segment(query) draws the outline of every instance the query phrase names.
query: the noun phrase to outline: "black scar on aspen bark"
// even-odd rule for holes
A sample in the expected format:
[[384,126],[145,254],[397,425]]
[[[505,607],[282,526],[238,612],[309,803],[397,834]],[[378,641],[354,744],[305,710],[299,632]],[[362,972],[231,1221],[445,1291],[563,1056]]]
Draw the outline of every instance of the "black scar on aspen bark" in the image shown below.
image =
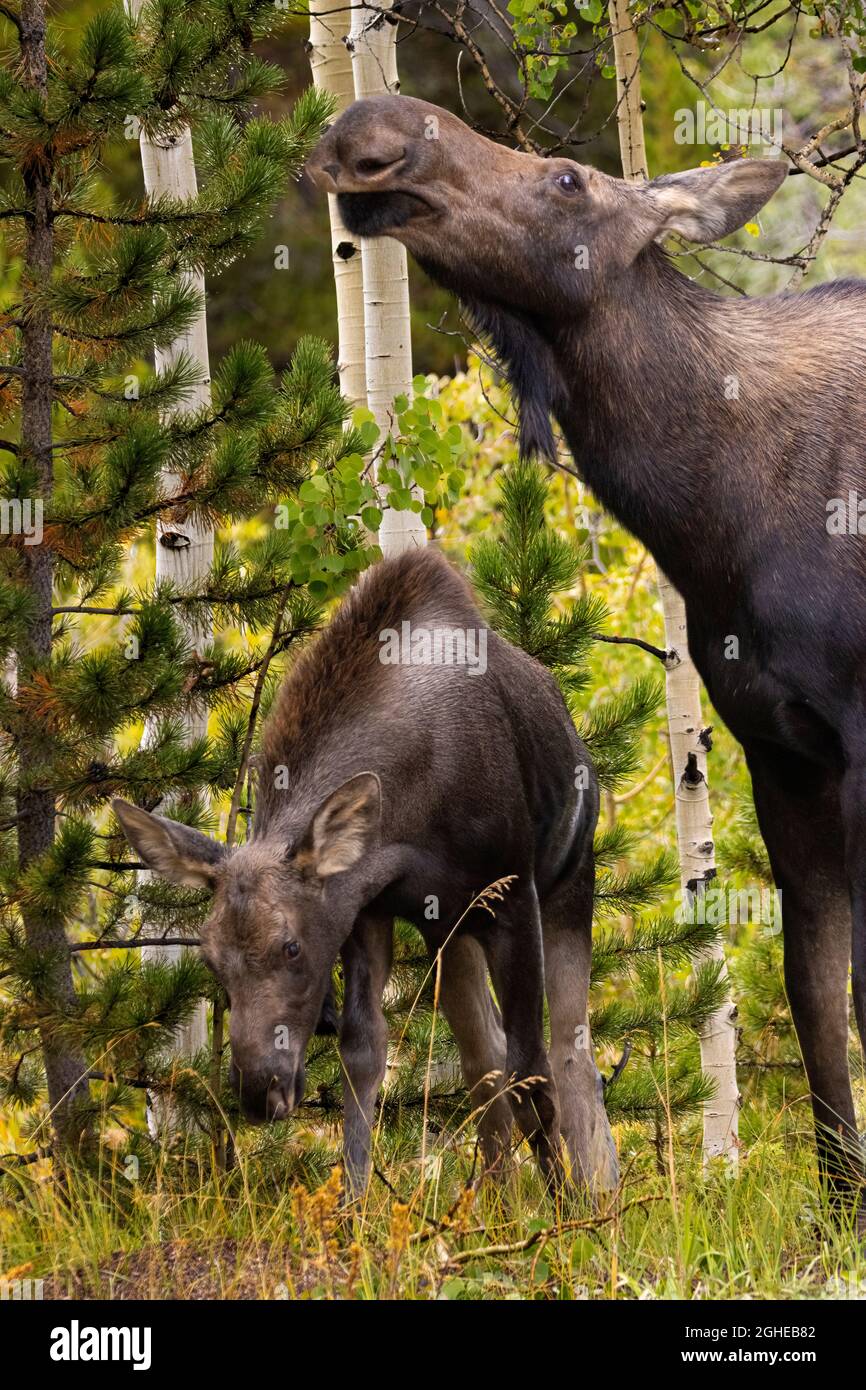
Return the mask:
[[705,780],[702,771],[698,766],[696,753],[688,752],[686,766],[682,776],[682,783],[688,787],[697,787]]

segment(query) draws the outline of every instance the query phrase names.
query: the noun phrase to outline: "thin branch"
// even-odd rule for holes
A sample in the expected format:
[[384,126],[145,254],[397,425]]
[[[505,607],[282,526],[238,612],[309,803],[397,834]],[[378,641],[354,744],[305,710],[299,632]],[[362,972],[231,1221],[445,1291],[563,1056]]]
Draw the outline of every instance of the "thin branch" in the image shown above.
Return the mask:
[[71,952],[79,952],[97,950],[135,949],[151,946],[187,946],[192,947],[200,945],[200,939],[191,937],[145,937],[141,936],[126,940],[108,940],[108,939],[71,943],[69,948]]
[[592,634],[594,640],[616,645],[634,645],[652,655],[666,665],[671,661],[673,653],[659,648],[641,639],[605,635],[598,633]]

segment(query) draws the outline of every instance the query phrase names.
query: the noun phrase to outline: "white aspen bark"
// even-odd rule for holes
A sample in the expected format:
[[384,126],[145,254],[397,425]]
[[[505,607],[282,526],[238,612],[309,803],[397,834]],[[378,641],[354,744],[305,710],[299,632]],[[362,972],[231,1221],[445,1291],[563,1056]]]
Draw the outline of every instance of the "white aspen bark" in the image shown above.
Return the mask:
[[[181,510],[171,515],[163,514],[156,527],[156,581],[169,580],[184,588],[209,572],[213,558],[214,543],[213,532],[201,528]],[[142,132],[140,146],[145,189],[149,197],[168,196],[185,202],[198,195],[191,134],[185,127],[172,138],[153,141]],[[186,279],[202,296],[202,308],[187,332],[173,341],[168,348],[155,350],[156,370],[165,370],[184,352],[195,361],[202,377],[183,402],[184,411],[210,405],[211,395],[203,274],[191,273]],[[207,1007],[201,1003],[187,1024],[177,1031],[177,1052],[188,1058],[207,1045]],[[148,1094],[148,1123],[153,1133],[171,1121],[170,1109]],[[205,734],[207,729],[207,710],[184,716],[185,737],[191,742]],[[170,962],[178,959],[184,947],[143,947],[142,958]],[[209,639],[208,628],[191,622],[185,624],[187,638],[195,648]],[[166,472],[161,482],[168,495],[178,487],[178,476]],[[145,746],[153,730],[146,725],[143,741]]]
[[[338,333],[338,369],[341,393],[356,408],[367,405],[363,272],[361,246],[344,225],[340,215],[336,196],[328,195],[333,270],[337,303]],[[310,22],[309,55],[314,84],[319,89],[327,92],[336,100],[335,115],[339,115],[355,98],[352,58],[346,43],[349,33],[351,11],[348,4],[342,8],[332,0],[310,0]]]
[[[700,895],[715,873],[715,856],[707,774],[706,750],[700,739],[702,724],[699,677],[689,654],[685,603],[671,583],[659,571],[658,584],[664,618],[666,647],[673,655],[667,664],[666,697],[676,809],[676,827],[684,907]],[[736,1074],[736,1010],[729,995],[707,1022],[700,1036],[702,1070],[715,1082],[715,1094],[703,1105],[703,1162],[722,1155],[733,1169],[738,1161],[738,1120],[740,1099]],[[610,0],[609,10],[617,76],[617,120],[623,172],[626,180],[641,181],[648,177],[642,114],[639,47],[627,0]],[[724,949],[720,942],[708,950],[702,958],[720,964],[723,979],[728,980]]]
[[[412,395],[412,364],[407,259],[405,247],[387,237],[373,240],[361,239],[364,291],[365,339],[367,403],[384,439],[394,426],[392,404],[398,394]],[[353,6],[350,39],[355,97],[361,98],[399,90],[396,61],[396,27],[381,12],[391,7],[392,0],[381,0],[374,10],[361,5]],[[427,543],[427,533],[419,513],[397,511],[385,509],[378,540],[385,558]]]
[[[208,574],[213,561],[214,539],[212,531],[203,529],[190,518],[182,515],[163,515],[156,525],[156,581],[169,580],[184,588]],[[182,200],[195,198],[197,189],[190,130],[186,128],[172,143],[156,144],[141,137],[141,155],[146,189],[149,195],[168,194]],[[185,400],[184,409],[193,409],[210,405],[211,398],[206,316],[204,306],[204,276],[194,272],[188,279],[202,297],[202,310],[188,330],[166,349],[155,351],[156,370],[165,370],[184,352],[198,364],[202,377]],[[177,1035],[177,1050],[181,1056],[191,1056],[207,1045],[207,1009],[202,1002]],[[207,711],[203,709],[184,716],[184,732],[189,742],[206,735]],[[177,960],[184,948],[180,947],[142,948],[145,959]],[[210,634],[205,626],[190,622],[185,624],[187,638],[195,648],[207,641]],[[174,490],[179,482],[175,474],[164,474],[163,485],[167,492]],[[159,1106],[154,1106],[156,1123],[160,1123]]]

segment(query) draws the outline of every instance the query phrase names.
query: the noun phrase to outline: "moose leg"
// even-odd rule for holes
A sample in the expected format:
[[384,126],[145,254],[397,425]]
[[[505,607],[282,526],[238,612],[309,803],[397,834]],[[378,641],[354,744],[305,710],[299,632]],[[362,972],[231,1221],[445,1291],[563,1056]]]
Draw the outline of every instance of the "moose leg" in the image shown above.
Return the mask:
[[362,1195],[369,1179],[371,1156],[371,1128],[376,1098],[386,1070],[388,1033],[382,1006],[382,995],[390,973],[393,947],[393,920],[362,914],[342,949],[345,983],[339,1046],[344,1085],[344,1160],[347,1188],[351,1196]]
[[498,1173],[502,1168],[510,1147],[512,1124],[511,1106],[505,1093],[506,1043],[499,1016],[490,992],[484,955],[477,942],[471,936],[455,936],[443,952],[439,1001],[458,1046],[463,1073],[474,1107],[479,1110],[478,1131],[485,1167],[488,1172]]
[[844,833],[837,780],[820,768],[774,749],[746,747],[760,827],[782,901],[785,985],[812,1095],[820,1167],[838,1194],[849,1192],[859,1181],[859,1145],[848,1065],[848,975],[851,946],[851,912],[844,864]]
[[562,1177],[558,1102],[543,1032],[544,974],[541,923],[537,897],[531,881],[528,888],[517,885],[502,904],[497,904],[495,922],[487,918],[476,931],[483,946],[499,1002],[506,1041],[506,1080],[509,1085],[513,1111],[521,1130],[530,1143],[544,1177],[557,1187]]
[[[847,771],[843,779],[841,803],[845,830],[845,853],[853,921],[852,940],[852,991],[856,1020],[862,1048],[866,1051],[866,766],[855,766]],[[861,1181],[858,1216],[861,1227],[866,1231],[866,1186]],[[859,1173],[862,1178],[863,1145],[858,1143],[857,1152]]]
[[591,856],[588,868],[585,864],[542,905],[545,978],[551,1029],[550,1057],[559,1102],[561,1131],[569,1153],[573,1180],[586,1184],[593,1193],[616,1188],[619,1176],[617,1153],[604,1105],[602,1078],[594,1060],[588,1018],[588,996],[590,972],[594,874]]

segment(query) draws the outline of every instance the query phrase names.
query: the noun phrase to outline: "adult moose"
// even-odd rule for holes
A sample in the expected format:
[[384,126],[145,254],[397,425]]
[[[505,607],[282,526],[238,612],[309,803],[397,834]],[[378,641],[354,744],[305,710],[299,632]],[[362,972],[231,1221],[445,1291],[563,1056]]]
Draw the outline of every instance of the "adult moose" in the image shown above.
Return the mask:
[[351,106],[325,135],[308,166],[319,186],[338,194],[344,223],[357,235],[399,238],[432,277],[454,291],[501,355],[519,403],[521,450],[553,455],[550,415],[559,422],[580,473],[607,507],[645,543],[685,598],[692,655],[717,710],[746,750],[762,832],[783,902],[786,985],[811,1088],[821,1164],[838,1188],[861,1194],[862,1160],[847,1062],[847,985],[853,945],[853,994],[861,1038],[866,1041],[866,564],[862,536],[830,534],[827,514],[866,486],[866,284],[848,281],[762,299],[722,297],[679,274],[656,240],[669,231],[701,243],[724,237],[752,218],[784,180],[784,164],[773,160],[742,160],[629,185],[575,161],[514,152],[482,137],[446,111],[413,99],[383,95]]
[[[539,664],[488,630],[464,581],[435,551],[425,549],[380,563],[359,582],[326,630],[292,667],[263,734],[253,839],[233,852],[195,830],[117,799],[112,805],[129,840],[147,866],[173,883],[213,889],[213,908],[202,930],[202,954],[229,993],[232,1076],[249,1119],[283,1119],[303,1098],[305,1048],[316,1026],[338,954],[342,954],[345,984],[339,1046],[344,1075],[344,1148],[347,1179],[357,1193],[370,1175],[370,1119],[386,1065],[387,1035],[381,999],[389,975],[395,915],[414,921],[432,953],[443,950],[440,999],[458,1044],[466,1080],[481,1114],[478,1128],[487,1165],[498,1166],[510,1139],[512,1108],[547,1177],[556,1185],[561,1175],[560,1134],[566,1142],[574,1175],[595,1188],[615,1186],[617,1162],[586,1027],[598,791],[592,766],[553,678]],[[385,645],[408,624],[411,639],[407,664],[382,661]],[[468,906],[485,887],[513,876],[494,912]],[[442,640],[449,632],[473,641],[485,664],[449,661],[461,648]],[[552,1025],[549,1057],[542,1032],[545,991]],[[486,984],[488,966],[495,984],[501,1017]],[[430,661],[427,648],[438,642],[444,661]]]

